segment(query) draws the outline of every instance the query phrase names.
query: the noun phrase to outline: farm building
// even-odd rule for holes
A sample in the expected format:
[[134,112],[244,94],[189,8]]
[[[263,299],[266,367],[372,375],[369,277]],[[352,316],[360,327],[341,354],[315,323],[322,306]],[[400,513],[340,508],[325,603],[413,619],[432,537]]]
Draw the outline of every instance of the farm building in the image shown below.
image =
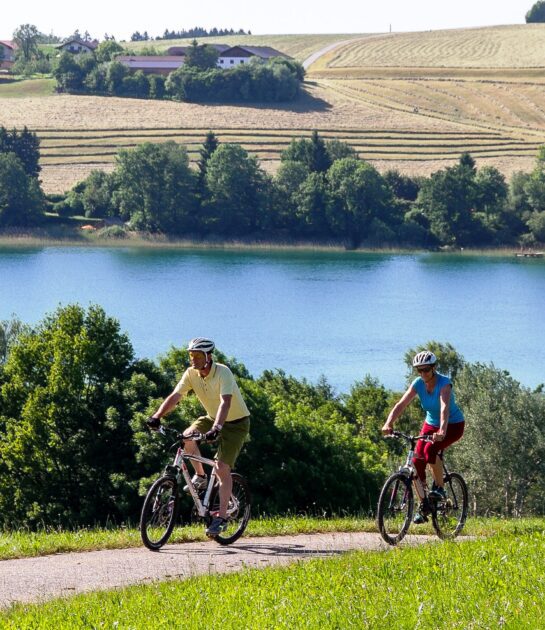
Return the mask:
[[[119,56],[115,59],[135,71],[141,70],[145,73],[168,74],[183,65],[188,47],[174,46],[167,50],[168,56]],[[219,44],[210,44],[219,51],[217,66],[222,69],[249,62],[253,58],[258,58],[266,61],[274,57],[281,57],[288,58],[288,56],[270,47],[240,46],[228,46]]]
[[132,70],[136,71],[140,70],[147,74],[160,74],[167,75],[182,66],[184,62],[184,56],[177,55],[161,56],[130,56],[121,55],[114,59]]
[[224,68],[236,65],[247,63],[253,58],[257,58],[266,61],[276,57],[290,58],[286,55],[271,47],[263,46],[233,46],[220,53],[218,60],[218,66]]
[[61,44],[56,46],[57,50],[69,52],[76,54],[93,52],[97,47],[99,43],[97,40],[89,40],[85,41],[77,38],[73,38],[66,41]]
[[14,63],[15,59],[15,53],[17,46],[13,41],[4,40],[0,40],[0,69],[7,70],[9,71],[12,67]]

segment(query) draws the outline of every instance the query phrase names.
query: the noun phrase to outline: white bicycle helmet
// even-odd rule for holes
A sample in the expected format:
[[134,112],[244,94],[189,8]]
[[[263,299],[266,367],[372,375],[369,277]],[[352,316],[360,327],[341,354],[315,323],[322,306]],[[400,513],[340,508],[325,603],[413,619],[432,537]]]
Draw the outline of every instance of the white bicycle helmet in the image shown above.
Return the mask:
[[436,364],[437,360],[436,356],[430,350],[425,350],[418,353],[414,356],[412,364],[414,368],[425,366],[432,366]]
[[215,345],[213,341],[206,338],[198,337],[190,340],[188,346],[188,351],[198,351],[202,352],[206,354],[213,352],[215,348]]

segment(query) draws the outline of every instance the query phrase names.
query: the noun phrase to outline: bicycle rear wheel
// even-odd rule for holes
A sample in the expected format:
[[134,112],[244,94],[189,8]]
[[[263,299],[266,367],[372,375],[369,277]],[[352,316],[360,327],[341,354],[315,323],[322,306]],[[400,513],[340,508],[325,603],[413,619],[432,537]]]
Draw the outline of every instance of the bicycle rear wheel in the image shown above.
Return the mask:
[[432,523],[438,537],[444,540],[452,539],[458,535],[463,528],[467,517],[468,507],[468,492],[466,483],[462,476],[457,473],[450,473],[445,478],[445,484],[444,486],[447,496],[446,500],[437,500],[435,509],[432,513]]
[[414,498],[411,480],[405,475],[401,473],[394,473],[388,478],[383,487],[379,498],[377,510],[377,522],[378,528],[383,539],[390,545],[396,545],[403,539],[409,528],[413,514],[414,504]]
[[178,485],[176,479],[170,476],[163,476],[155,481],[148,492],[143,505],[140,522],[140,531],[143,543],[150,550],[157,551],[167,542],[171,534],[178,516],[179,506]]
[[[243,533],[250,519],[251,513],[251,497],[248,484],[244,477],[237,473],[231,473],[233,487],[227,510],[227,527],[225,531],[214,537],[215,541],[222,545],[227,545],[236,541]],[[219,487],[217,484],[213,490],[210,502],[210,521],[213,514],[219,512],[220,503],[219,500]]]

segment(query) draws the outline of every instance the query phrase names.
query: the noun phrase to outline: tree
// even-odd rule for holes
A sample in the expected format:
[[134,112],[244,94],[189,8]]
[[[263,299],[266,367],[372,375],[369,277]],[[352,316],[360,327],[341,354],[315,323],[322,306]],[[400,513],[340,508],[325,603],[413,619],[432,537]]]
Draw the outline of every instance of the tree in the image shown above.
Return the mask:
[[202,71],[216,68],[219,54],[217,49],[215,47],[205,44],[200,44],[194,39],[191,44],[187,49],[186,53],[185,66],[192,68],[196,68]]
[[37,178],[41,169],[39,163],[40,155],[39,148],[40,142],[37,134],[28,130],[26,126],[20,133],[14,128],[10,133],[5,127],[0,127],[0,154],[12,152],[18,157],[21,162],[26,173],[31,177]]
[[137,229],[179,234],[194,227],[195,194],[196,176],[189,166],[189,161],[186,149],[172,141],[160,144],[145,143],[132,150],[121,150],[117,157],[115,175],[117,186],[114,202],[118,207],[122,217],[130,219],[131,225]]
[[199,186],[201,190],[204,185],[206,174],[208,161],[218,147],[219,143],[218,139],[212,131],[208,131],[202,146],[199,151],[200,159],[198,162],[199,176]]
[[483,212],[487,215],[496,214],[502,211],[506,202],[508,193],[508,187],[504,176],[496,167],[486,166],[478,170],[475,179],[476,190],[475,205],[476,209]]
[[95,51],[95,55],[98,62],[101,63],[108,62],[114,59],[116,55],[122,54],[124,52],[124,48],[114,40],[106,40],[99,44]]
[[332,230],[336,235],[349,239],[353,246],[359,245],[362,239],[372,236],[371,231],[372,221],[377,220],[388,224],[387,213],[391,205],[391,191],[377,170],[369,164],[354,158],[345,158],[334,162],[327,174],[327,180],[332,200],[332,204],[327,217]]
[[115,214],[113,206],[113,195],[115,187],[115,176],[100,170],[92,170],[88,176],[84,181],[84,190],[81,197],[84,212],[86,217],[104,217],[111,216]]
[[44,319],[34,330],[21,334],[11,349],[3,371],[3,383],[0,389],[0,488],[0,523],[4,526],[92,525],[137,514],[139,501],[137,494],[135,454],[129,422],[134,413],[145,410],[150,396],[157,395],[154,385],[138,371],[130,341],[120,332],[118,322],[108,317],[100,307],[92,306],[86,310],[73,304],[58,310]]
[[416,204],[429,220],[431,233],[443,244],[457,246],[478,242],[481,226],[473,216],[476,199],[475,181],[475,173],[471,165],[465,163],[433,173],[429,179],[425,180],[419,193]]
[[526,23],[541,23],[545,22],[545,0],[538,0],[525,15]]
[[287,148],[281,153],[281,161],[295,161],[304,163],[312,172],[326,172],[333,162],[328,152],[326,144],[314,129],[310,139],[304,138],[292,140]]
[[464,367],[456,380],[456,399],[466,418],[466,430],[463,438],[452,450],[452,456],[458,468],[463,471],[471,491],[471,502],[474,513],[486,515],[520,516],[524,513],[543,509],[542,489],[545,481],[545,398],[542,394],[525,389],[505,371],[496,368],[492,365],[470,364]]
[[207,170],[205,178],[207,194],[206,216],[209,230],[223,234],[238,235],[256,232],[263,227],[268,199],[268,191],[270,187],[270,179],[260,167],[255,156],[249,156],[246,150],[236,144],[222,144],[213,153],[207,162]]
[[20,53],[26,63],[38,55],[38,45],[40,37],[40,34],[36,26],[29,24],[23,24],[16,29],[13,34],[13,39],[17,45]]
[[43,196],[37,179],[28,175],[25,171],[23,163],[14,153],[0,153],[0,226],[30,226],[36,224],[43,214]]
[[[70,53],[65,51],[60,56],[56,64],[53,69],[53,75],[57,82],[58,87],[62,91],[78,90],[82,89],[87,74],[86,70],[81,64],[76,56]],[[84,58],[90,57],[87,55],[80,56]],[[93,64],[95,62],[93,57]]]

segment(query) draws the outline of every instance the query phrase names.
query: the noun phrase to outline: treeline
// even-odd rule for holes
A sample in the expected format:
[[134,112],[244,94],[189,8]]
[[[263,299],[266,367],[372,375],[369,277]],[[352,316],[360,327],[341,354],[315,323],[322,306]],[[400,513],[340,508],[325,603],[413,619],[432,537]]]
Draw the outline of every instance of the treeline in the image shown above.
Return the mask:
[[310,138],[294,139],[282,154],[279,170],[273,177],[264,171],[255,157],[250,155],[238,144],[220,144],[213,133],[209,133],[201,149],[197,169],[191,167],[186,149],[174,143],[144,144],[133,150],[123,150],[118,154],[114,173],[92,172],[86,180],[78,184],[55,209],[63,215],[82,214],[91,217],[117,217],[128,223],[130,228],[187,237],[248,237],[265,240],[287,240],[294,239],[343,242],[348,247],[367,245],[419,246],[425,248],[512,245],[530,246],[545,242],[545,149],[540,150],[535,169],[530,173],[514,173],[510,185],[495,167],[476,168],[473,157],[464,153],[456,165],[439,171],[426,178],[410,178],[392,170],[381,174],[370,164],[358,158],[351,146],[336,140],[325,140],[315,131]]
[[[145,430],[145,418],[171,390],[188,364],[187,350],[172,348],[156,361],[136,357],[129,339],[100,307],[71,305],[59,309],[32,328],[17,321],[0,323],[0,528],[93,525],[137,520],[144,491],[170,458],[163,438]],[[227,362],[235,374],[252,415],[251,440],[237,462],[237,468],[251,480],[254,503],[259,513],[373,513],[381,483],[401,458],[400,445],[383,439],[379,430],[397,396],[370,376],[355,382],[348,393],[337,395],[325,379],[313,384],[275,370],[253,378],[242,364],[217,352],[217,360]],[[471,506],[473,514],[502,515],[542,514],[544,509],[545,453],[545,399],[541,390],[530,391],[493,365],[467,364],[449,344],[428,343],[438,355],[440,370],[453,376],[458,400],[466,413],[467,427],[463,440],[449,452],[449,462],[464,474],[471,490]],[[182,429],[203,410],[194,396],[189,396],[168,419],[168,425]],[[422,410],[414,403],[400,423],[408,431],[417,431],[421,423]]]
[[[533,172],[515,172],[508,183],[496,167],[477,168],[470,154],[463,154],[456,165],[437,171],[428,178],[411,178],[393,170],[382,174],[355,154],[351,146],[337,140],[325,140],[315,131],[310,138],[294,139],[282,153],[280,167],[273,177],[265,171],[257,159],[237,144],[221,144],[211,131],[202,146],[196,167],[191,166],[186,148],[173,142],[157,144],[148,143],[118,153],[113,172],[93,171],[50,209],[64,217],[79,215],[96,218],[114,218],[127,225],[116,232],[123,237],[126,229],[154,232],[185,238],[247,238],[270,241],[300,240],[344,243],[346,247],[371,246],[406,246],[426,248],[505,245],[531,247],[545,242],[545,148],[540,149]],[[35,133],[0,130],[0,226],[13,225],[32,226],[43,218],[43,198],[37,178],[39,143]]]
[[74,55],[66,52],[61,55],[53,70],[53,75],[57,82],[57,90],[62,92],[120,96],[140,98],[167,99],[195,102],[277,102],[294,100],[298,95],[305,71],[298,62],[282,57],[274,58],[266,62],[256,59],[251,62],[224,69],[217,68],[218,52],[214,47],[194,42],[188,49],[183,66],[166,76],[159,74],[146,74],[141,71],[135,72],[114,58],[125,50],[116,42],[112,40],[100,44],[95,52],[82,55]]
[[183,29],[177,31],[165,29],[165,30],[162,36],[157,36],[156,39],[159,40],[180,39],[192,37],[210,37],[234,35],[251,35],[251,31],[249,29],[246,33],[242,28],[235,31],[234,29],[219,29],[215,27],[209,30],[201,27],[194,27],[187,30]]

